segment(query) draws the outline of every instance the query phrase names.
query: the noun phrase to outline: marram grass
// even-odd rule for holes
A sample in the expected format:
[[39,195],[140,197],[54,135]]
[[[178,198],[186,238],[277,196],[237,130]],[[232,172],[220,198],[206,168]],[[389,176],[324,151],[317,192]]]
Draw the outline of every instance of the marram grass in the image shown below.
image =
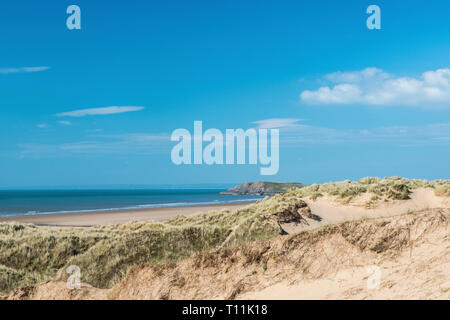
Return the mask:
[[127,224],[86,228],[40,227],[28,224],[0,223],[0,292],[4,294],[15,288],[41,282],[54,277],[61,270],[60,276],[66,279],[65,267],[76,264],[81,270],[82,281],[100,288],[109,288],[120,281],[131,266],[143,263],[159,263],[181,260],[198,253],[213,250],[222,247],[233,247],[251,241],[274,239],[283,231],[273,216],[307,197],[315,199],[327,195],[348,201],[364,193],[370,193],[372,201],[383,199],[403,200],[408,198],[412,189],[421,188],[433,188],[437,196],[450,196],[450,182],[441,180],[430,182],[423,180],[411,180],[395,177],[382,179],[376,178],[365,178],[355,182],[348,181],[294,188],[241,209],[216,211],[187,217],[177,216],[166,222],[136,222]]
[[376,178],[368,177],[355,181],[332,182],[323,184],[316,184],[292,191],[301,197],[310,197],[314,199],[318,198],[324,195],[334,196],[341,199],[350,200],[365,193],[370,193],[373,200],[385,199],[388,200],[408,200],[411,190],[419,188],[430,188],[434,189],[437,196],[446,196],[450,195],[450,180],[438,180],[432,181],[412,179],[407,179],[399,177],[382,178]]
[[[86,228],[73,228],[36,226],[28,224],[6,223],[0,224],[0,292],[5,293],[16,287],[33,284],[54,277],[59,270],[71,265],[80,266],[82,281],[101,288],[109,288],[122,279],[129,267],[140,263],[178,261],[194,254],[224,246],[231,247],[250,241],[272,239],[281,233],[281,228],[271,217],[271,213],[281,210],[296,201],[279,195],[247,207],[232,211],[224,210],[188,217],[178,216],[164,223],[150,222],[136,222],[127,224]],[[69,276],[62,271],[63,278]]]

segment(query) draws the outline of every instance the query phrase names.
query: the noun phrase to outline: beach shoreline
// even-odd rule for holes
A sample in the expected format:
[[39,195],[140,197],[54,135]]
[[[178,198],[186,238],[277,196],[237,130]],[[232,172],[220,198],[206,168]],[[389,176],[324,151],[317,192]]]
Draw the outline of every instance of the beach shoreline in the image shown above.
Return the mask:
[[186,215],[186,216],[218,210],[228,209],[232,210],[244,207],[256,201],[247,201],[249,202],[226,203],[202,205],[157,208],[137,209],[132,209],[105,211],[99,211],[58,214],[31,215],[25,216],[0,217],[0,223],[14,222],[21,223],[29,223],[41,226],[76,227],[89,227],[101,225],[116,224],[122,224],[134,221],[164,221],[178,215]]

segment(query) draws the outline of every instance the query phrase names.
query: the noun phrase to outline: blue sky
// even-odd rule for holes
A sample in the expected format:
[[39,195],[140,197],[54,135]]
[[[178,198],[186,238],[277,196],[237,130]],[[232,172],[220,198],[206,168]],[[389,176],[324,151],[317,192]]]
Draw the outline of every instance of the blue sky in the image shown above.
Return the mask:
[[[17,0],[0,3],[0,187],[154,184],[237,183],[259,180],[298,181],[309,183],[359,178],[366,176],[400,176],[431,179],[450,178],[450,21],[450,4],[447,0],[437,1],[149,1],[27,1]],[[170,159],[170,151],[174,144],[167,139],[176,128],[193,129],[193,120],[202,120],[205,128],[250,128],[255,126],[280,128],[280,170],[276,176],[260,177],[259,166],[244,165],[224,166],[175,166]],[[382,30],[367,30],[365,10],[371,3],[381,7]],[[66,9],[71,3],[81,7],[82,30],[66,29]],[[68,113],[93,108],[102,111]]]

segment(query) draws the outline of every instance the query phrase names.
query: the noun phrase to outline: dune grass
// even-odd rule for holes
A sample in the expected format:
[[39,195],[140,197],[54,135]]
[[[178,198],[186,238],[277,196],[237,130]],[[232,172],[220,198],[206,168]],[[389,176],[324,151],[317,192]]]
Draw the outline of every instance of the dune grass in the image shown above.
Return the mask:
[[450,182],[441,180],[430,182],[423,180],[410,180],[399,178],[365,178],[355,182],[348,181],[295,188],[240,209],[216,211],[187,217],[177,216],[165,222],[137,222],[126,224],[84,228],[40,227],[28,224],[0,223],[0,293],[6,293],[17,287],[38,283],[54,277],[59,270],[63,279],[69,275],[64,272],[66,267],[73,265],[80,266],[82,281],[100,288],[110,288],[124,277],[130,267],[143,263],[154,263],[175,262],[199,253],[223,247],[233,247],[252,241],[272,239],[283,233],[277,219],[280,212],[284,212],[297,205],[306,197],[316,198],[325,195],[335,196],[341,199],[350,199],[364,193],[372,193],[372,199],[408,199],[412,188],[433,188],[438,196],[450,196]]
[[[109,288],[121,280],[131,266],[142,263],[176,262],[194,254],[221,247],[232,247],[250,241],[271,239],[280,234],[281,230],[273,215],[299,200],[295,197],[289,198],[283,195],[278,195],[240,209],[217,211],[188,217],[178,216],[166,222],[138,222],[126,224],[86,228],[40,227],[28,224],[4,223],[0,225],[0,292],[5,293],[19,286],[30,285],[54,277],[58,271],[72,265],[80,267],[83,281],[100,288]],[[62,272],[62,278],[69,276]]]
[[450,196],[450,180],[438,180],[432,181],[412,179],[407,179],[399,177],[377,178],[368,177],[355,181],[332,182],[323,184],[316,184],[292,191],[303,197],[308,197],[316,199],[324,195],[334,196],[340,199],[348,201],[356,197],[366,193],[371,194],[373,200],[385,199],[388,200],[406,200],[410,198],[411,190],[419,188],[432,188],[437,196]]

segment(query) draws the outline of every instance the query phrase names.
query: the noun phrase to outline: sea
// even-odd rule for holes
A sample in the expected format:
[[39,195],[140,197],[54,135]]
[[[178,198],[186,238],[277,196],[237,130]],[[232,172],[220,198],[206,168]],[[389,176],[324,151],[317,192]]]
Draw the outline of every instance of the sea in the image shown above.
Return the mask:
[[91,212],[136,209],[156,208],[236,203],[261,200],[263,196],[239,195],[221,195],[220,192],[226,189],[108,189],[44,190],[0,190],[0,217],[22,216],[52,214],[66,214],[84,212]]

